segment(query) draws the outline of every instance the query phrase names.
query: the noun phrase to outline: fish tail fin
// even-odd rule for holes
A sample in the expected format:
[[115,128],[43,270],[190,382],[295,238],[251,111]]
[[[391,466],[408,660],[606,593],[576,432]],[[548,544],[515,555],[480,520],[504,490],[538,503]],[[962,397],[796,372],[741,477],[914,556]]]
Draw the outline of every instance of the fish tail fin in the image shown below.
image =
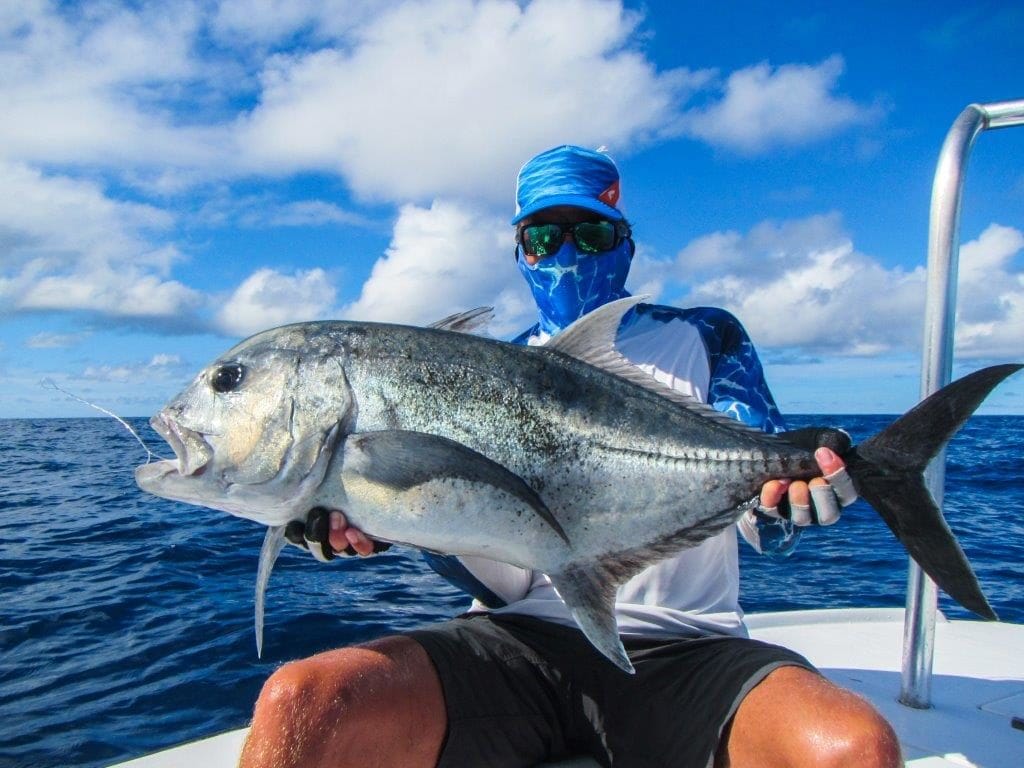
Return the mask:
[[1024,366],[1017,364],[1005,364],[982,369],[952,383],[931,395],[884,430],[851,450],[846,456],[848,470],[858,492],[880,515],[917,563],[942,589],[967,609],[986,619],[998,619],[982,591],[972,568],[925,483],[924,470],[998,383]]

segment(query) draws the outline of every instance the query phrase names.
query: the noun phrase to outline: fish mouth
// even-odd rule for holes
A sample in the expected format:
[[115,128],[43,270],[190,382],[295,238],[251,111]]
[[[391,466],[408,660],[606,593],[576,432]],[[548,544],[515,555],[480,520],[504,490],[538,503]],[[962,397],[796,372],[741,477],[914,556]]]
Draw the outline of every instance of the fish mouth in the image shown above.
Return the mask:
[[213,457],[213,450],[202,434],[189,429],[181,425],[164,410],[151,418],[150,425],[168,444],[175,454],[176,460],[165,460],[157,463],[161,475],[169,474],[173,471],[184,477],[196,477],[203,473]]

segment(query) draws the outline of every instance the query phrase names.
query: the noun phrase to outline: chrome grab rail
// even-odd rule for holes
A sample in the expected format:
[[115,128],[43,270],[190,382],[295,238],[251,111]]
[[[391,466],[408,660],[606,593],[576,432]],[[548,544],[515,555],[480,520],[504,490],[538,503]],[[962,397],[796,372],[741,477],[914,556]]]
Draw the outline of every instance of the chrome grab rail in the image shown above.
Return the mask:
[[[940,153],[933,185],[930,213],[923,354],[920,392],[923,399],[951,381],[959,247],[959,230],[963,180],[970,151],[977,136],[984,130],[1024,125],[1024,99],[986,104],[971,104],[962,111],[949,130]],[[925,709],[930,707],[937,596],[936,586],[911,558],[908,575],[900,702],[910,707]],[[943,451],[930,466],[926,474],[927,483],[941,510],[945,472],[945,455]]]

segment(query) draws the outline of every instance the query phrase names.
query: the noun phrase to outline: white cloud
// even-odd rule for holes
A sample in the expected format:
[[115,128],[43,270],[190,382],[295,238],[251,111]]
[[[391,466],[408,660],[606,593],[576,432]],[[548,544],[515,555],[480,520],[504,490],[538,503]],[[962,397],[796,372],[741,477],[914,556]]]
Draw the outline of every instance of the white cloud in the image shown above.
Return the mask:
[[[507,222],[479,213],[483,206],[500,201],[510,208],[515,169],[530,153],[561,141],[626,149],[688,127],[697,135],[743,149],[807,140],[865,118],[870,111],[835,93],[843,62],[836,56],[819,65],[755,66],[729,76],[721,101],[699,113],[682,113],[686,100],[710,83],[712,72],[681,69],[660,71],[636,44],[641,17],[617,0],[404,0],[225,0],[215,5],[202,2],[121,4],[102,1],[68,5],[39,1],[4,5],[0,14],[0,97],[6,107],[0,125],[0,312],[77,311],[192,330],[207,327],[238,335],[280,323],[326,316],[335,308],[336,290],[323,270],[288,274],[268,269],[249,275],[211,321],[207,296],[176,277],[175,218],[163,207],[113,197],[121,183],[151,196],[172,195],[197,184],[252,173],[336,172],[357,195],[394,201],[436,200],[430,209],[408,204],[399,215],[391,246],[346,314],[426,323],[457,309],[494,303],[500,334],[531,320],[533,306],[512,264]],[[199,225],[299,226],[368,225],[363,217],[327,200],[281,201],[265,195],[238,196],[226,180],[215,193],[229,201],[197,204]],[[717,233],[692,244],[680,262],[693,280],[714,256],[718,267],[736,264],[763,237],[773,248],[808,235],[768,229],[762,234]],[[641,246],[630,285],[636,291],[660,293],[665,282]],[[711,126],[747,117],[759,126],[753,135],[711,132]],[[772,277],[787,260],[785,248],[743,273]],[[294,53],[269,55],[277,44]]]
[[439,0],[405,3],[383,12],[356,32],[350,47],[326,48],[311,53],[270,58],[263,73],[259,106],[240,124],[240,141],[252,166],[266,171],[291,172],[306,169],[331,169],[343,174],[356,192],[365,197],[402,201],[440,197],[510,199],[516,169],[529,154],[565,140],[586,145],[625,146],[657,133],[676,118],[679,101],[707,78],[684,70],[660,72],[629,44],[640,18],[615,3],[596,0],[537,0],[524,6],[508,0]]
[[79,344],[91,335],[89,332],[63,334],[48,332],[39,332],[29,337],[25,342],[26,347],[32,349],[52,349],[73,347]]
[[157,354],[148,362],[125,363],[116,365],[95,365],[87,366],[82,372],[81,377],[86,380],[108,382],[130,383],[134,382],[159,380],[166,381],[179,378],[185,367],[179,355]]
[[154,368],[172,368],[182,365],[182,360],[180,356],[176,354],[158,353],[153,356],[149,363],[149,367]]
[[658,303],[667,281],[673,272],[673,265],[657,258],[650,254],[642,242],[638,242],[635,251],[625,288],[634,296],[648,296],[647,302]]
[[157,243],[152,236],[167,229],[173,221],[166,212],[148,205],[110,199],[96,183],[62,176],[47,176],[32,168],[0,161],[0,310],[91,311],[110,315],[149,318],[188,315],[202,303],[199,294],[169,277],[171,266],[181,257],[175,248]]
[[[295,0],[227,0],[217,5],[195,2],[131,5],[93,1],[75,7],[42,2],[14,4],[0,21],[0,101],[5,105],[0,128],[0,157],[29,164],[103,170],[150,194],[176,194],[209,180],[234,179],[249,173],[335,172],[344,176],[357,194],[400,202],[451,195],[507,200],[516,169],[524,157],[560,141],[623,147],[660,133],[677,118],[680,101],[709,78],[683,69],[661,72],[630,43],[640,18],[616,0],[536,0],[523,6],[511,0]],[[269,55],[276,41],[298,53]],[[211,33],[224,47],[209,45]]]
[[313,269],[288,275],[269,269],[261,269],[248,277],[235,291],[217,315],[216,327],[227,335],[246,336],[261,330],[289,323],[323,319],[331,314],[337,292],[323,269]]
[[360,227],[370,227],[374,224],[365,216],[326,200],[314,199],[298,200],[287,202],[272,194],[238,194],[226,187],[210,197],[194,215],[194,221],[210,227],[220,228],[235,225],[248,228],[261,229],[271,227],[309,227],[333,225],[348,225]]
[[841,56],[832,56],[816,66],[804,64],[789,64],[773,68],[769,63],[761,63],[732,73],[727,79],[722,98],[709,106],[689,111],[683,122],[684,131],[711,144],[747,153],[758,153],[774,146],[803,144],[835,134],[851,126],[871,121],[880,114],[877,108],[864,106],[834,92],[845,65]]
[[1018,360],[1024,347],[1024,264],[1014,269],[1014,260],[1024,249],[1024,231],[992,223],[975,239],[961,246],[959,261],[958,311],[956,335],[957,352],[967,357],[988,357]]
[[[190,124],[191,112],[176,119],[174,105],[180,98],[183,85],[194,91],[204,79],[224,77],[227,66],[215,67],[202,63],[193,50],[203,17],[200,5],[186,1],[167,6],[152,2],[133,8],[96,2],[74,7],[42,2],[5,4],[5,17],[0,27],[0,100],[4,105],[4,118],[0,123],[0,157],[31,163],[59,163],[71,166],[155,166],[224,167],[236,153],[226,151],[231,136],[225,126]],[[222,81],[226,88],[237,78]]]
[[319,200],[303,200],[284,204],[270,211],[264,223],[271,226],[287,226],[300,227],[319,226],[331,224],[348,224],[360,226],[366,226],[367,220],[363,216],[346,210],[333,203]]
[[[856,250],[836,213],[780,223],[763,222],[746,233],[716,232],[697,239],[682,249],[675,264],[674,280],[689,286],[689,293],[679,300],[684,305],[708,304],[726,307],[740,318],[760,347],[794,347],[817,353],[839,353],[854,356],[871,356],[894,351],[919,350],[922,336],[925,288],[924,267],[907,272],[901,268],[888,269],[873,258]],[[1012,260],[1024,247],[1024,232],[992,224],[975,240],[962,245],[956,354],[966,357],[1017,357],[1024,346],[1024,270],[1013,268]]]
[[376,262],[359,298],[344,310],[345,317],[356,319],[428,324],[452,313],[487,305],[495,307],[495,321],[489,332],[498,336],[509,334],[527,325],[534,308],[526,287],[513,261],[513,239],[506,219],[480,213],[449,201],[435,201],[431,207],[404,206],[395,225],[393,239],[385,254]]
[[355,27],[362,23],[373,13],[388,5],[395,5],[384,0],[222,0],[217,7],[212,22],[212,28],[219,37],[229,42],[270,45],[279,41],[285,41],[300,33],[306,32],[316,40],[342,39]]
[[[712,81],[713,71],[659,70],[637,44],[642,17],[616,0],[405,0],[224,0],[220,2],[59,4],[39,1],[5,5],[0,24],[0,92],[0,157],[37,166],[100,169],[149,194],[173,195],[211,180],[235,179],[251,173],[331,172],[341,174],[359,196],[398,202],[443,198],[508,200],[517,166],[531,154],[561,141],[610,146],[614,153],[681,130],[712,143],[746,151],[813,140],[871,118],[877,111],[834,93],[843,64],[837,55],[819,64],[756,65],[729,75],[720,102],[685,114],[684,103]],[[292,52],[271,55],[275,44]]]
[[681,279],[692,280],[718,276],[733,270],[740,270],[751,277],[762,279],[774,276],[787,265],[803,258],[810,247],[818,251],[836,248],[849,240],[842,228],[841,216],[834,212],[785,222],[763,221],[744,234],[733,231],[713,232],[695,239],[681,250],[676,258],[677,268]]
[[836,214],[781,223],[763,222],[747,233],[719,232],[697,239],[679,252],[676,278],[692,287],[682,303],[724,306],[738,316],[761,347],[800,347],[818,352],[836,352],[854,355],[904,347],[918,341],[923,299],[923,271],[886,270],[874,260],[856,251]]

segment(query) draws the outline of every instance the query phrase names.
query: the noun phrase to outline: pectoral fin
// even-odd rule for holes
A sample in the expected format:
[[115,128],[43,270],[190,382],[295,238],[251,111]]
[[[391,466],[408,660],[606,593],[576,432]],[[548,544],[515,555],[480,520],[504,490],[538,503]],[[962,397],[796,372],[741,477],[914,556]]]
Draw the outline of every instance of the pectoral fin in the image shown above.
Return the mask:
[[265,599],[265,593],[273,567],[279,554],[285,545],[285,526],[268,526],[259,557],[258,569],[255,590],[255,603],[254,612],[256,641],[258,658],[262,656]]
[[494,460],[462,444],[444,437],[401,429],[351,434],[344,445],[344,474],[398,491],[404,491],[439,480],[448,479],[487,485],[522,502],[525,508],[531,510],[568,544],[568,538],[564,530],[540,497],[522,478]]

